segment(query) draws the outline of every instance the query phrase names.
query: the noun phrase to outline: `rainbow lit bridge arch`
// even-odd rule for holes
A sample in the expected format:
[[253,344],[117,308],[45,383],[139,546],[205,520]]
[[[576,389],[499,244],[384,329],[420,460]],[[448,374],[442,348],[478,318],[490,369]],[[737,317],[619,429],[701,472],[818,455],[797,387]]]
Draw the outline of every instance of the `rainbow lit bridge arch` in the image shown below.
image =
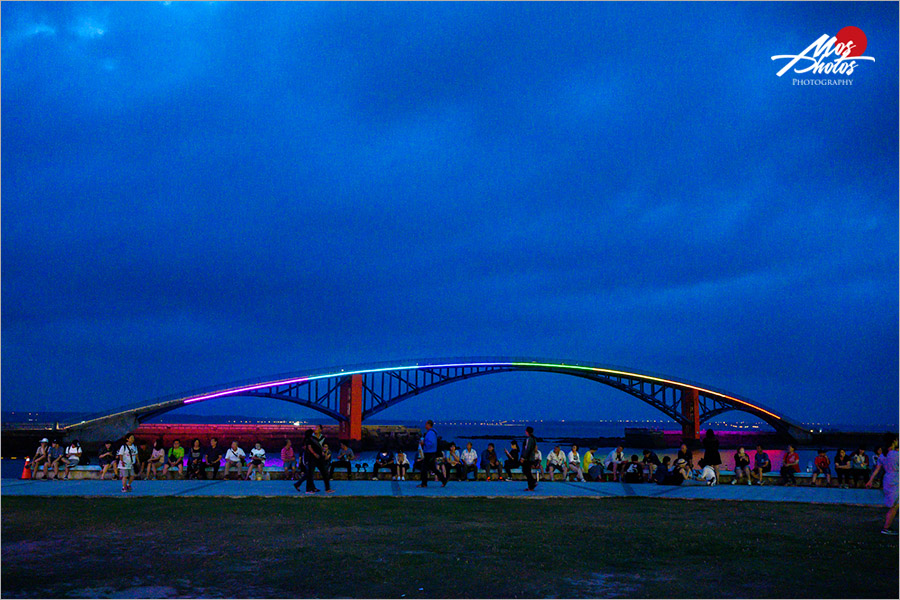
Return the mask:
[[398,403],[443,385],[490,374],[520,371],[557,373],[582,378],[612,387],[635,397],[659,410],[681,425],[685,437],[697,439],[701,424],[726,411],[737,410],[756,416],[783,434],[794,439],[809,440],[812,431],[780,412],[736,395],[692,382],[634,370],[582,362],[493,357],[488,358],[437,359],[404,361],[334,368],[289,374],[226,385],[176,396],[86,419],[65,428],[67,432],[78,433],[82,441],[95,441],[120,436],[146,420],[186,405],[224,397],[262,397],[286,401],[318,411],[338,421],[345,439],[360,439],[362,421]]

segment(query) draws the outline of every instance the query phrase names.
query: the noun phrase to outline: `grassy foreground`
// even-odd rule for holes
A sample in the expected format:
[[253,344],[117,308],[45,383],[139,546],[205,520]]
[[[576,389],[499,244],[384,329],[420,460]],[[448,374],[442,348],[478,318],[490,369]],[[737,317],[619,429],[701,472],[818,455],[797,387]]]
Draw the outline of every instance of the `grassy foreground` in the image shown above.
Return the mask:
[[823,597],[898,597],[898,539],[878,534],[884,511],[868,507],[623,498],[605,499],[332,498],[76,498],[6,497],[2,501],[2,597],[400,597]]

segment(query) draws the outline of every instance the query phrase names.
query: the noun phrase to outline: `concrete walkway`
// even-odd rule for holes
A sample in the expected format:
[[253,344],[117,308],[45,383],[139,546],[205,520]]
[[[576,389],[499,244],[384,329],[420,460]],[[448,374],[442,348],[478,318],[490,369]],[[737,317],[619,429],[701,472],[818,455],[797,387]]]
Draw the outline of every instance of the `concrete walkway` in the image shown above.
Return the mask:
[[[664,486],[649,484],[549,482],[539,483],[535,492],[525,492],[525,482],[451,482],[444,488],[432,482],[426,490],[416,487],[419,481],[334,481],[335,493],[328,496],[463,497],[508,497],[523,498],[584,497],[603,498],[632,496],[689,499],[739,500],[761,502],[793,502],[882,506],[883,495],[880,490],[736,485],[721,485],[710,487],[703,485]],[[0,495],[5,496],[67,496],[98,497],[179,496],[272,497],[278,496],[319,497],[326,494],[308,495],[296,492],[289,481],[136,481],[130,494],[122,494],[120,482],[89,480],[58,481],[3,479],[0,483]],[[316,481],[317,486],[323,490],[321,481]]]

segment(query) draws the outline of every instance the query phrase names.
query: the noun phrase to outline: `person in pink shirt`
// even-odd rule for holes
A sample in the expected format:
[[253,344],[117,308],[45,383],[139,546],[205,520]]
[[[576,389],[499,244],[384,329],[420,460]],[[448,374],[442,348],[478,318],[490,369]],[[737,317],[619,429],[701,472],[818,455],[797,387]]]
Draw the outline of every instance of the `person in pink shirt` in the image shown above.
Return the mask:
[[[290,439],[285,439],[285,445],[281,451],[281,458],[283,465],[285,475],[285,479],[295,479],[296,457]],[[291,476],[287,476],[289,472]]]

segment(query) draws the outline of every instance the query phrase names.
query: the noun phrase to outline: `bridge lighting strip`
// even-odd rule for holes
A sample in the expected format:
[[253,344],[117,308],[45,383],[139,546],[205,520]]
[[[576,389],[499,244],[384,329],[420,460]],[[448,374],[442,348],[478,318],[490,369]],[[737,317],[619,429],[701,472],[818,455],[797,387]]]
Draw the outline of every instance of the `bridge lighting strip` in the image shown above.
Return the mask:
[[187,404],[256,390],[274,386],[294,384],[344,375],[344,376],[400,370],[465,367],[533,367],[560,368],[623,376],[649,380],[681,387],[687,387],[709,395],[717,396],[749,407],[778,419],[783,418],[762,408],[745,401],[711,390],[666,379],[622,371],[592,367],[547,363],[521,362],[509,363],[472,363],[398,366],[337,373],[316,376],[302,377],[245,386],[217,392],[183,400],[183,404]]

